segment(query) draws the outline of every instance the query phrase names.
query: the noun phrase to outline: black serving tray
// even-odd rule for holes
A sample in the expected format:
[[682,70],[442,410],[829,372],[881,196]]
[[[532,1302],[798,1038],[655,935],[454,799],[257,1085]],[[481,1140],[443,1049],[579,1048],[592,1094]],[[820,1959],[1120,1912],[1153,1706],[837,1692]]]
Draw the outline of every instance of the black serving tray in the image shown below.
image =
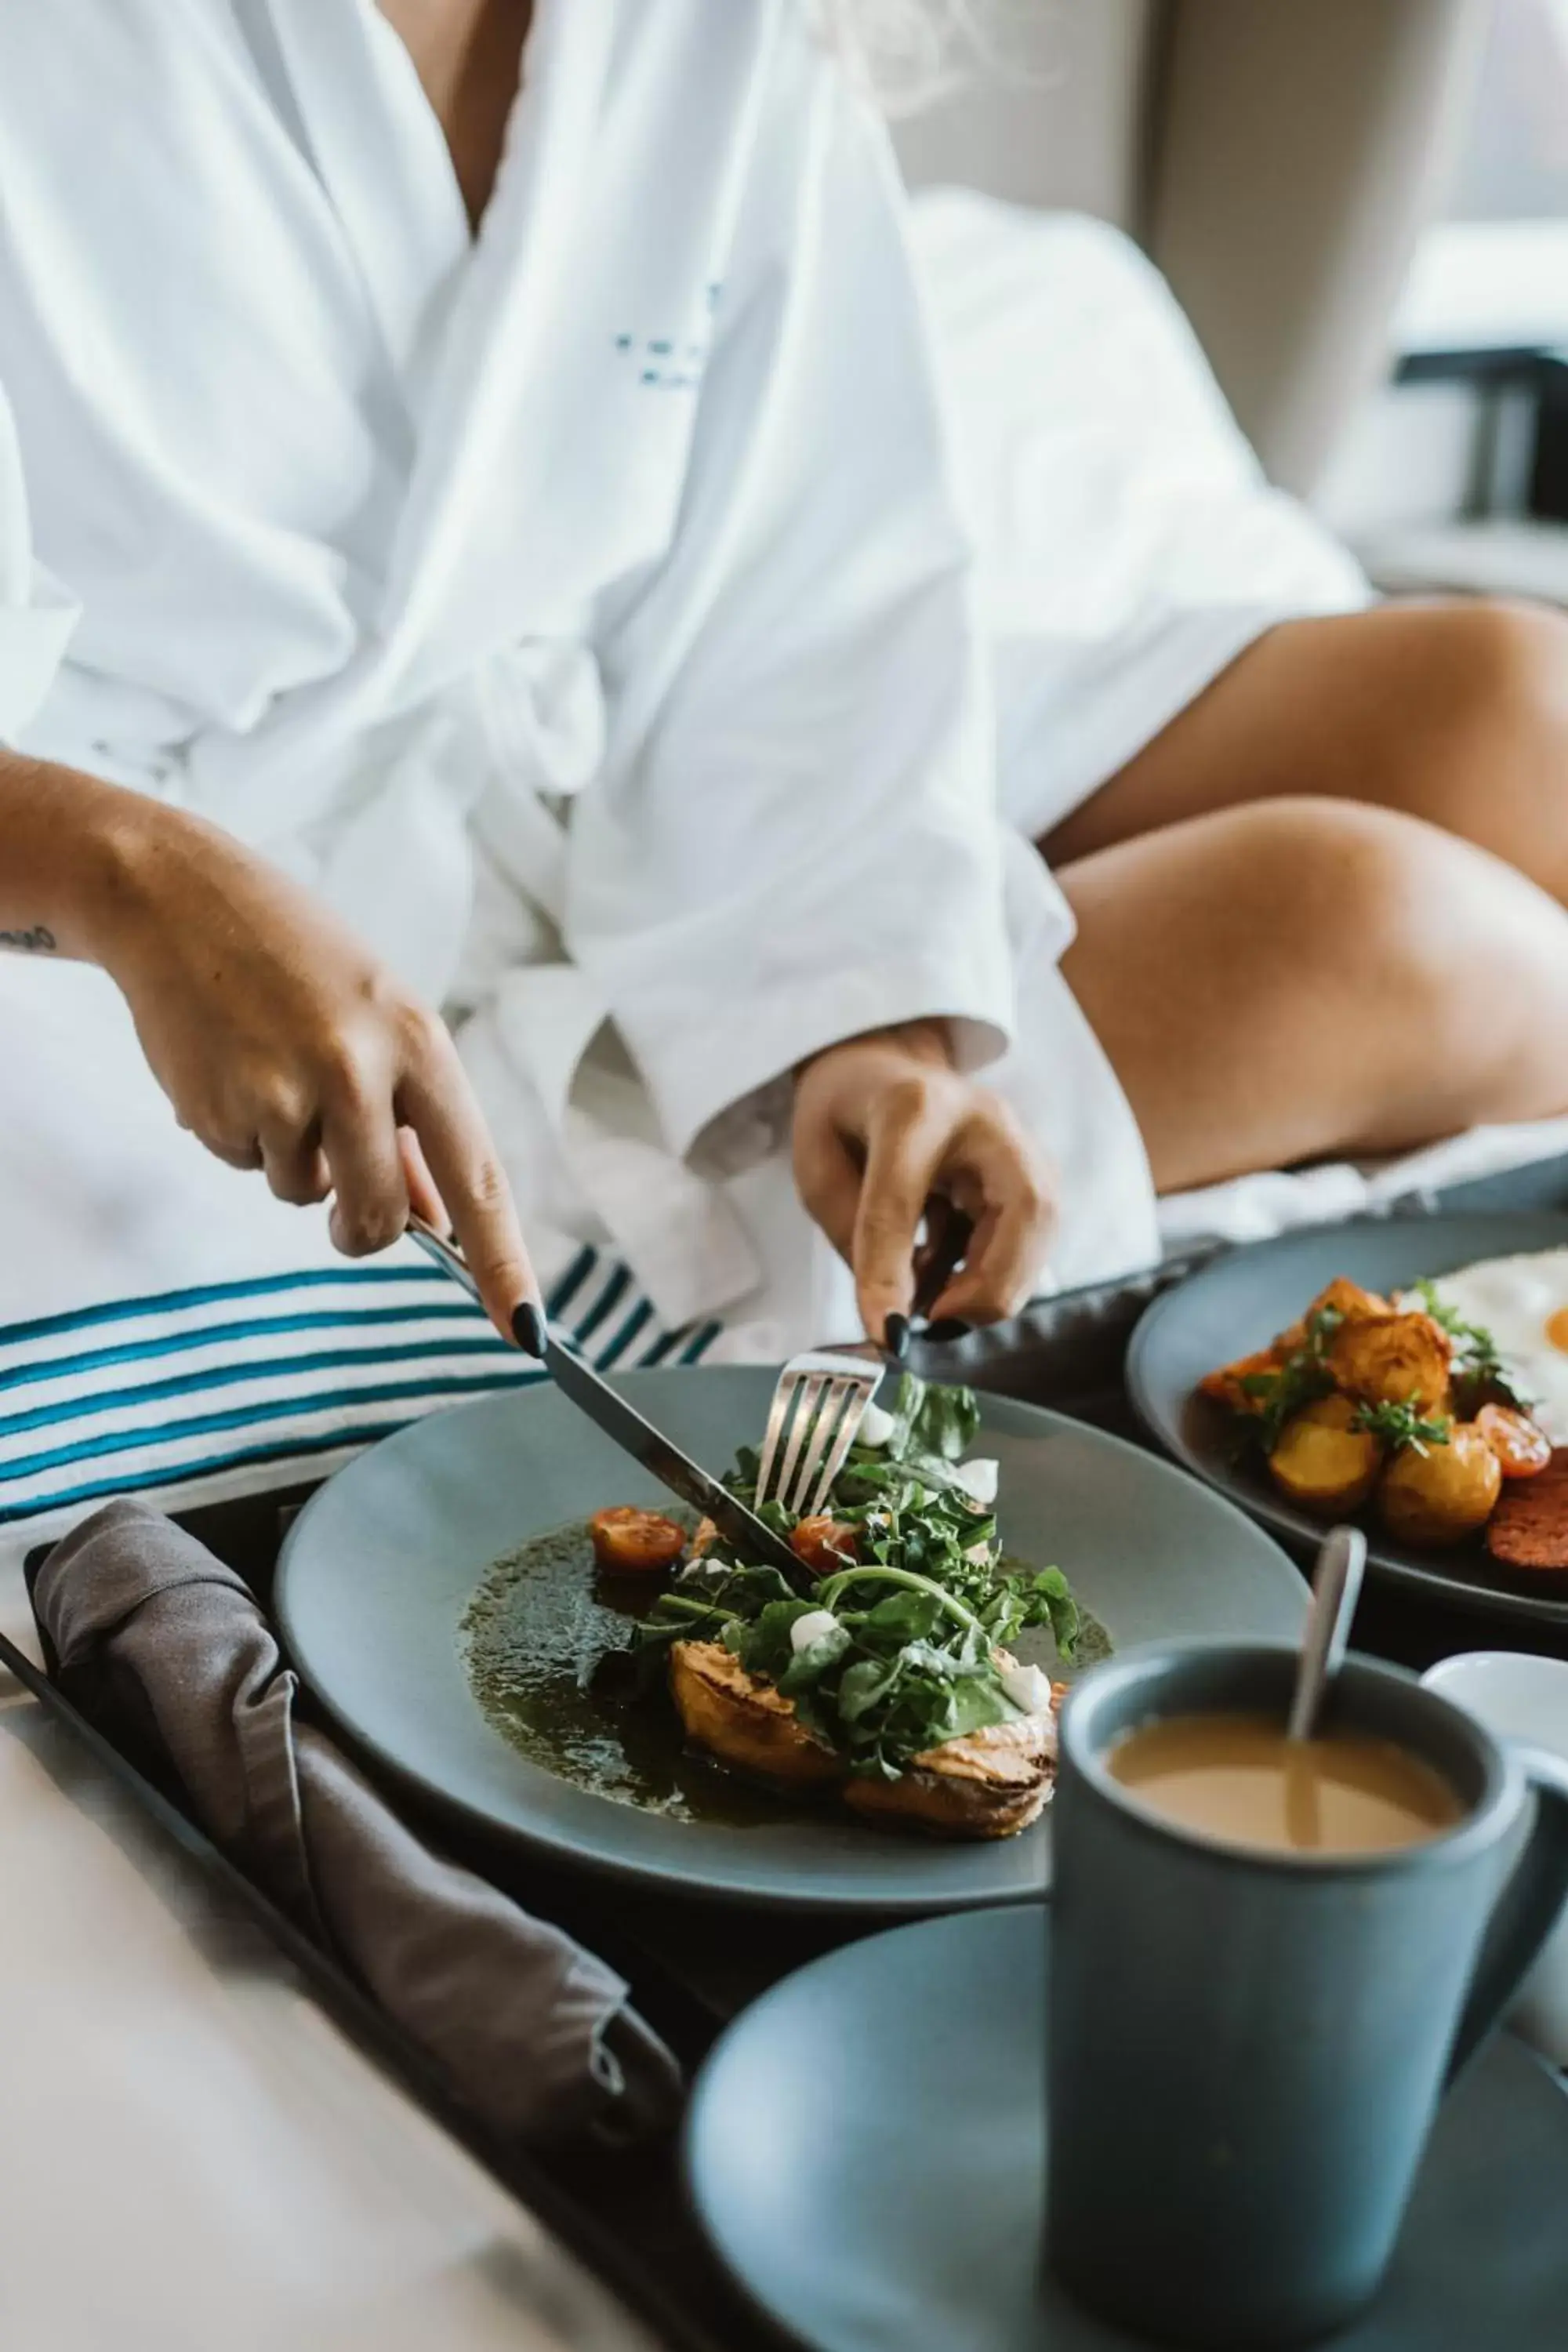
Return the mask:
[[[221,1901],[245,1914],[267,1935],[336,2023],[677,2352],[747,2352],[759,2342],[757,2315],[742,2305],[710,2257],[686,2209],[674,2149],[535,2159],[500,2144],[454,2098],[442,2074],[335,1962],[312,1944],[215,1846],[166,1792],[155,1787],[78,1713],[51,1680],[0,1636],[0,1660],[204,1874]],[[638,2009],[693,2069],[725,2023],[770,1985],[808,1959],[886,1923],[877,1919],[825,1921],[601,1891],[588,1877],[551,1868],[454,1827],[449,1816],[426,1812],[399,1788],[398,1809],[426,1834],[541,1916],[553,1919],[626,1976]],[[1128,1280],[1085,1288],[1041,1302],[1007,1325],[914,1353],[919,1370],[1054,1407],[1148,1445],[1126,1400],[1121,1375],[1127,1343],[1148,1301],[1219,1253],[1211,1245]],[[267,1607],[282,1535],[318,1480],[173,1516],[243,1577]],[[1476,1617],[1369,1590],[1355,1620],[1356,1646],[1418,1669],[1477,1642]],[[1436,1209],[1518,1210],[1568,1206],[1568,1154],[1519,1171],[1396,1201],[1386,1214],[1418,1216]],[[1552,1648],[1552,1643],[1503,1622],[1486,1637],[1494,1647]],[[48,1548],[28,1557],[29,1586]]]

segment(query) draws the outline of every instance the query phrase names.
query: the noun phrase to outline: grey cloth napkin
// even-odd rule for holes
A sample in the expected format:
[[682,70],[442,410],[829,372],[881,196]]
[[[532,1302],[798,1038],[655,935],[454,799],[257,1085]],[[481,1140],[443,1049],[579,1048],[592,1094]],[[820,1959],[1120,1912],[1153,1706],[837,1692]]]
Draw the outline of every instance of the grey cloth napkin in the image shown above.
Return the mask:
[[668,2127],[680,2105],[680,2071],[666,2047],[628,2007],[626,1983],[558,1929],[530,1916],[476,1874],[436,1855],[400,1822],[355,1768],[296,1709],[297,1682],[258,1602],[243,1580],[166,1517],[137,1501],[117,1501],[87,1520],[54,1549],[37,1576],[33,1605],[57,1653],[61,1686],[91,1721],[175,1778],[201,1827],[306,1933],[331,1952],[443,2070],[462,2105],[502,2137],[536,2143],[597,2138],[620,2144]]

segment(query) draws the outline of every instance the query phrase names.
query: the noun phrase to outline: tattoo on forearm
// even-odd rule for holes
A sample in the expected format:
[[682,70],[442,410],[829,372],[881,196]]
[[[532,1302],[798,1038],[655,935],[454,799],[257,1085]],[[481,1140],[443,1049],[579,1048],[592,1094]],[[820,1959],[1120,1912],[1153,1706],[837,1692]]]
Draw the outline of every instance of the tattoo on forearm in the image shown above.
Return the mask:
[[37,925],[26,929],[0,929],[0,948],[35,953],[47,953],[56,950],[58,944],[55,935],[47,926]]

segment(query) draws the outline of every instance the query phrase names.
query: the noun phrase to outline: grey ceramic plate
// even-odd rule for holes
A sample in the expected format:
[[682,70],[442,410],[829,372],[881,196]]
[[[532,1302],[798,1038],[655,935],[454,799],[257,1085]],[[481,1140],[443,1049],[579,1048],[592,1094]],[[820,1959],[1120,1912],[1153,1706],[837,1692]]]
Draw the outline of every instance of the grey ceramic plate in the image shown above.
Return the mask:
[[[1331,1278],[1342,1274],[1384,1293],[1486,1257],[1568,1246],[1568,1215],[1542,1213],[1510,1215],[1442,1214],[1315,1227],[1226,1255],[1153,1302],[1141,1320],[1131,1346],[1126,1374],[1134,1405],[1147,1425],[1185,1466],[1281,1533],[1315,1542],[1322,1525],[1288,1504],[1259,1470],[1235,1458],[1234,1428],[1225,1412],[1195,1394],[1197,1381],[1213,1369],[1263,1346],[1297,1318]],[[1413,1551],[1369,1530],[1371,1566],[1385,1579],[1455,1606],[1568,1626],[1568,1583],[1560,1578],[1532,1589],[1525,1577],[1508,1582],[1478,1541],[1449,1553]]]
[[[490,1727],[471,1696],[460,1653],[459,1621],[488,1565],[527,1538],[618,1502],[659,1504],[663,1491],[614,1448],[552,1386],[542,1383],[467,1404],[416,1425],[363,1454],[314,1496],[291,1530],[278,1570],[277,1608],[294,1662],[345,1727],[386,1764],[489,1826],[570,1860],[671,1890],[795,1906],[923,1910],[1038,1897],[1047,1883],[1048,1842],[1043,1826],[1000,1843],[958,1847],[911,1842],[828,1815],[788,1817],[742,1828],[668,1819],[575,1787],[522,1757]],[[1076,1423],[1013,1402],[985,1400],[984,1448],[1001,1459],[1002,1528],[1008,1546],[1039,1565],[1058,1562],[1120,1645],[1178,1633],[1292,1636],[1302,1620],[1303,1586],[1284,1554],[1238,1511],[1150,1454]],[[719,1369],[635,1373],[617,1385],[695,1457],[720,1470],[762,1429],[774,1376],[766,1370]]]
[[[700,2219],[727,2267],[763,2313],[819,2352],[1130,2352],[1134,2339],[1091,2319],[1035,2276],[1045,2181],[1044,2014],[1049,1912],[1039,1906],[923,1923],[849,1945],[785,1979],[742,2015],[714,2048],[698,2082],[688,2126],[688,2173]],[[1446,2104],[1432,2138],[1391,2274],[1373,2310],[1333,2342],[1337,2352],[1561,2351],[1568,2334],[1568,2098],[1521,2045],[1503,2039],[1489,2046]]]

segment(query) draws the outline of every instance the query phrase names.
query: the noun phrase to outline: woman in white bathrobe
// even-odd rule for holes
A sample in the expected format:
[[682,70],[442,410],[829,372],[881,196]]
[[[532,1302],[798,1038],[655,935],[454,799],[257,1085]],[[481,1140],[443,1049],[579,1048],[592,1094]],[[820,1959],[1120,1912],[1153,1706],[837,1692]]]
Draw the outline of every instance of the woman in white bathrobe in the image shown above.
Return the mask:
[[[1363,613],[1276,628],[1080,809],[1031,807],[1027,758],[1003,777],[1006,803],[1063,858],[1059,878],[995,803],[995,739],[970,562],[894,173],[879,128],[793,0],[53,0],[41,19],[0,24],[0,919],[11,947],[100,963],[129,1003],[149,1063],[185,1127],[289,1201],[334,1195],[341,1245],[373,1250],[443,1197],[503,1328],[536,1292],[506,1179],[544,1274],[586,1239],[614,1244],[668,1321],[723,1316],[740,1351],[766,1352],[907,1312],[916,1226],[933,1192],[975,1217],[977,1240],[937,1313],[994,1318],[1019,1301],[1047,1254],[1066,1280],[1114,1272],[1153,1253],[1152,1186],[1562,1108],[1568,1092],[1542,1028],[1568,1029],[1567,830],[1526,820],[1552,739],[1533,688],[1536,620]],[[1498,755],[1498,679],[1520,717],[1492,814],[1402,803],[1396,710],[1415,713],[1453,772],[1451,709],[1472,722],[1466,756]],[[1489,825],[1545,890],[1458,839]],[[1409,631],[1453,638],[1440,667]]]

